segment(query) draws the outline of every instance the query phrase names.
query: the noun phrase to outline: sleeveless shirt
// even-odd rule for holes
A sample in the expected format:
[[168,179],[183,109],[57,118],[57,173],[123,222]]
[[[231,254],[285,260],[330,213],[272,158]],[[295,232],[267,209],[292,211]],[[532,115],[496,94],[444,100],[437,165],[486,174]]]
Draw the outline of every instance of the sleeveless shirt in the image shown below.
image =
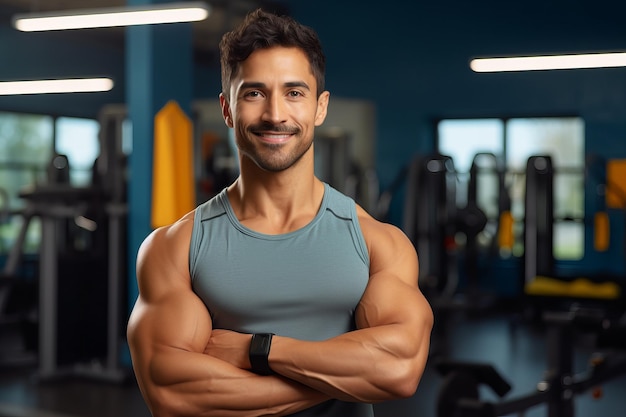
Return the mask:
[[[289,233],[274,235],[263,234],[250,229],[239,222],[229,202],[225,189],[211,199],[196,208],[189,253],[189,264],[193,290],[204,302],[212,318],[213,327],[248,333],[269,333],[309,341],[324,340],[355,329],[354,312],[365,290],[369,277],[369,256],[357,217],[355,201],[324,183],[324,196],[316,216],[305,226]],[[371,404],[364,404],[331,400],[292,415],[299,417],[373,417]]]

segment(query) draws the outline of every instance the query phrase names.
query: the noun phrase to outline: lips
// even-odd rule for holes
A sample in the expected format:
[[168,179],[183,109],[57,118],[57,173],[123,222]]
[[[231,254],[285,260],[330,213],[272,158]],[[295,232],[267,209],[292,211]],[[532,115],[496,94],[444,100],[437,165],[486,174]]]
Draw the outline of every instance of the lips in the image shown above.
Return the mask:
[[294,135],[291,133],[286,133],[280,132],[282,133],[260,132],[256,132],[255,135],[261,140],[265,142],[274,144],[287,142]]

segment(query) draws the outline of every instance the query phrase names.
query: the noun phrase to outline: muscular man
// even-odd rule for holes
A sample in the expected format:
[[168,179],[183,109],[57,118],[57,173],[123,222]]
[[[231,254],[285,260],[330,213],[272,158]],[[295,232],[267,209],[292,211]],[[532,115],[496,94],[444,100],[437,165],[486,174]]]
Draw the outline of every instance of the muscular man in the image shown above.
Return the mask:
[[413,245],[397,227],[377,221],[350,199],[314,177],[314,128],[324,123],[330,95],[324,88],[325,59],[315,31],[292,20],[257,10],[249,15],[238,29],[226,34],[221,41],[222,89],[220,100],[225,124],[234,130],[239,153],[240,175],[231,185],[174,224],[154,231],[140,246],[137,264],[139,295],[128,325],[128,339],[138,384],[153,416],[282,416],[373,417],[372,403],[411,396],[416,390],[426,363],[433,317],[431,309],[417,286],[418,262]]

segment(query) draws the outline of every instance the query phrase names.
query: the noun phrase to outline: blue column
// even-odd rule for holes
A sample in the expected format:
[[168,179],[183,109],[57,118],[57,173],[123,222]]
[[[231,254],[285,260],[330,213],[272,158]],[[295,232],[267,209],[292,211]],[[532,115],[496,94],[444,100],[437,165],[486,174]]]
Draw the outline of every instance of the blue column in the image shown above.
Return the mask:
[[[152,231],[150,224],[154,115],[170,100],[175,100],[190,117],[192,93],[193,63],[192,23],[176,23],[159,25],[128,27],[126,31],[126,101],[132,128],[132,153],[129,158],[128,211],[128,240],[129,312],[138,296],[135,267],[137,251],[144,238]],[[127,5],[139,5],[165,3],[157,0],[128,0]]]

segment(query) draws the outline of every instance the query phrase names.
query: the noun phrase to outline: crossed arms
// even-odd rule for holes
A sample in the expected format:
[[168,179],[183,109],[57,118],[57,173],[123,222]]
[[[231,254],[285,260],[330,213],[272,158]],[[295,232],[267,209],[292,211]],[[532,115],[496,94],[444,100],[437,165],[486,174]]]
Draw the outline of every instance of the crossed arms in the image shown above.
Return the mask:
[[146,239],[139,252],[137,271],[140,294],[131,316],[128,328],[128,339],[138,384],[154,417],[198,415],[241,416],[289,415],[332,398],[371,403],[410,396],[415,392],[425,366],[433,320],[432,311],[417,286],[418,264],[412,244],[397,228],[378,222],[362,212],[360,222],[369,248],[371,265],[369,283],[355,313],[357,330],[320,342],[303,341],[275,335],[268,362],[276,375],[260,376],[249,371],[248,351],[251,335],[213,328],[210,317],[203,302],[192,292],[187,260],[193,213],[172,226],[157,230]]

